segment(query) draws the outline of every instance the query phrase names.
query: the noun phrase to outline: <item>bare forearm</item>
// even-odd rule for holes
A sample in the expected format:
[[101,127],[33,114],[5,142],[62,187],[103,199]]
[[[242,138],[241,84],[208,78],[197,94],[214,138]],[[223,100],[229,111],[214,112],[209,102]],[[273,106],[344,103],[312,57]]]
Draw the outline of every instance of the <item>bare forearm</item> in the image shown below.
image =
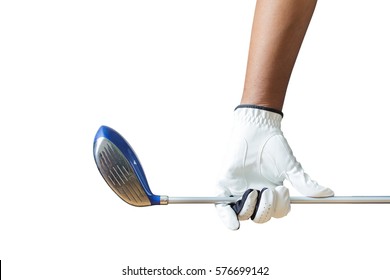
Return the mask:
[[316,0],[258,0],[256,7],[253,23],[252,31],[243,96],[241,102],[243,104],[252,104],[264,106],[280,110],[282,109],[287,88],[292,71],[300,48],[316,5]]

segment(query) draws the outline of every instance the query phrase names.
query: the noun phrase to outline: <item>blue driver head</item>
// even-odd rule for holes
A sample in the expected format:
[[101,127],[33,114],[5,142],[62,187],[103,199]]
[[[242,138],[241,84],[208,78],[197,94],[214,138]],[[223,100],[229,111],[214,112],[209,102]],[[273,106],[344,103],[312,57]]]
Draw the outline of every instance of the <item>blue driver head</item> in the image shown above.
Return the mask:
[[123,200],[129,204],[135,206],[145,206],[165,204],[165,197],[158,196],[153,194],[150,189],[147,180],[140,162],[137,157],[134,151],[124,138],[112,128],[105,126],[101,126],[97,132],[94,141],[93,151],[96,164],[101,174],[106,182],[117,195]]

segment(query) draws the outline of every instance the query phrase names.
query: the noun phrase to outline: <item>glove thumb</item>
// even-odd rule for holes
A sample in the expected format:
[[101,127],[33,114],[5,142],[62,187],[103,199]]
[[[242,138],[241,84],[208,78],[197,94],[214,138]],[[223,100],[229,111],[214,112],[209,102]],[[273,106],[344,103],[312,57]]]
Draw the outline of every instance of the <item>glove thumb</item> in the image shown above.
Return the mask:
[[277,135],[268,140],[267,144],[264,148],[264,154],[273,157],[276,167],[277,172],[282,172],[282,174],[278,174],[277,177],[289,180],[293,187],[297,189],[300,193],[306,196],[313,197],[327,197],[334,196],[334,192],[330,189],[320,185],[315,181],[311,179],[309,175],[305,173],[300,163],[296,159],[291,149],[283,135]]
[[291,182],[292,186],[298,190],[302,194],[306,196],[313,197],[329,197],[334,196],[334,192],[330,189],[319,185],[316,181],[312,180],[308,174],[306,174],[300,164],[296,162],[295,166],[286,173],[286,178]]

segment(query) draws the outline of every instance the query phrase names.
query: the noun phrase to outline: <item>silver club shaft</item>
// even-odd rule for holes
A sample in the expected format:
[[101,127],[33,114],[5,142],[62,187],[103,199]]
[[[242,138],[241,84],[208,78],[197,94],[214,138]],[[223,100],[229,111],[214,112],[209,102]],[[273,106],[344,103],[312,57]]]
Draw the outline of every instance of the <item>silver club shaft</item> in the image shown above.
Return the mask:
[[[301,197],[292,196],[290,199],[292,204],[390,204],[390,196],[338,196],[325,198],[321,198]],[[171,197],[161,197],[162,204],[207,204],[230,203],[235,202],[241,197]]]

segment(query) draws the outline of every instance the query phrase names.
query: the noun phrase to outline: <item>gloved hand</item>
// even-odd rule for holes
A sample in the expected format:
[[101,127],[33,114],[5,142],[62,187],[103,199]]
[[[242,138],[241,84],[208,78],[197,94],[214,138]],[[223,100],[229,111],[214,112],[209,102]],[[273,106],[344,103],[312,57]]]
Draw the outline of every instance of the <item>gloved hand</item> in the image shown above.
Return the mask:
[[303,196],[316,197],[329,197],[334,195],[333,190],[321,186],[307,175],[300,164],[296,159],[281,130],[282,113],[271,109],[250,105],[239,105],[234,112],[233,131],[227,155],[220,178],[217,183],[218,196],[242,196],[241,200],[234,204],[217,204],[217,211],[224,224],[230,229],[237,230],[240,225],[239,220],[245,220],[250,218],[257,223],[267,222],[272,217],[279,218],[287,215],[290,210],[290,202],[288,189],[282,185],[286,178]]

